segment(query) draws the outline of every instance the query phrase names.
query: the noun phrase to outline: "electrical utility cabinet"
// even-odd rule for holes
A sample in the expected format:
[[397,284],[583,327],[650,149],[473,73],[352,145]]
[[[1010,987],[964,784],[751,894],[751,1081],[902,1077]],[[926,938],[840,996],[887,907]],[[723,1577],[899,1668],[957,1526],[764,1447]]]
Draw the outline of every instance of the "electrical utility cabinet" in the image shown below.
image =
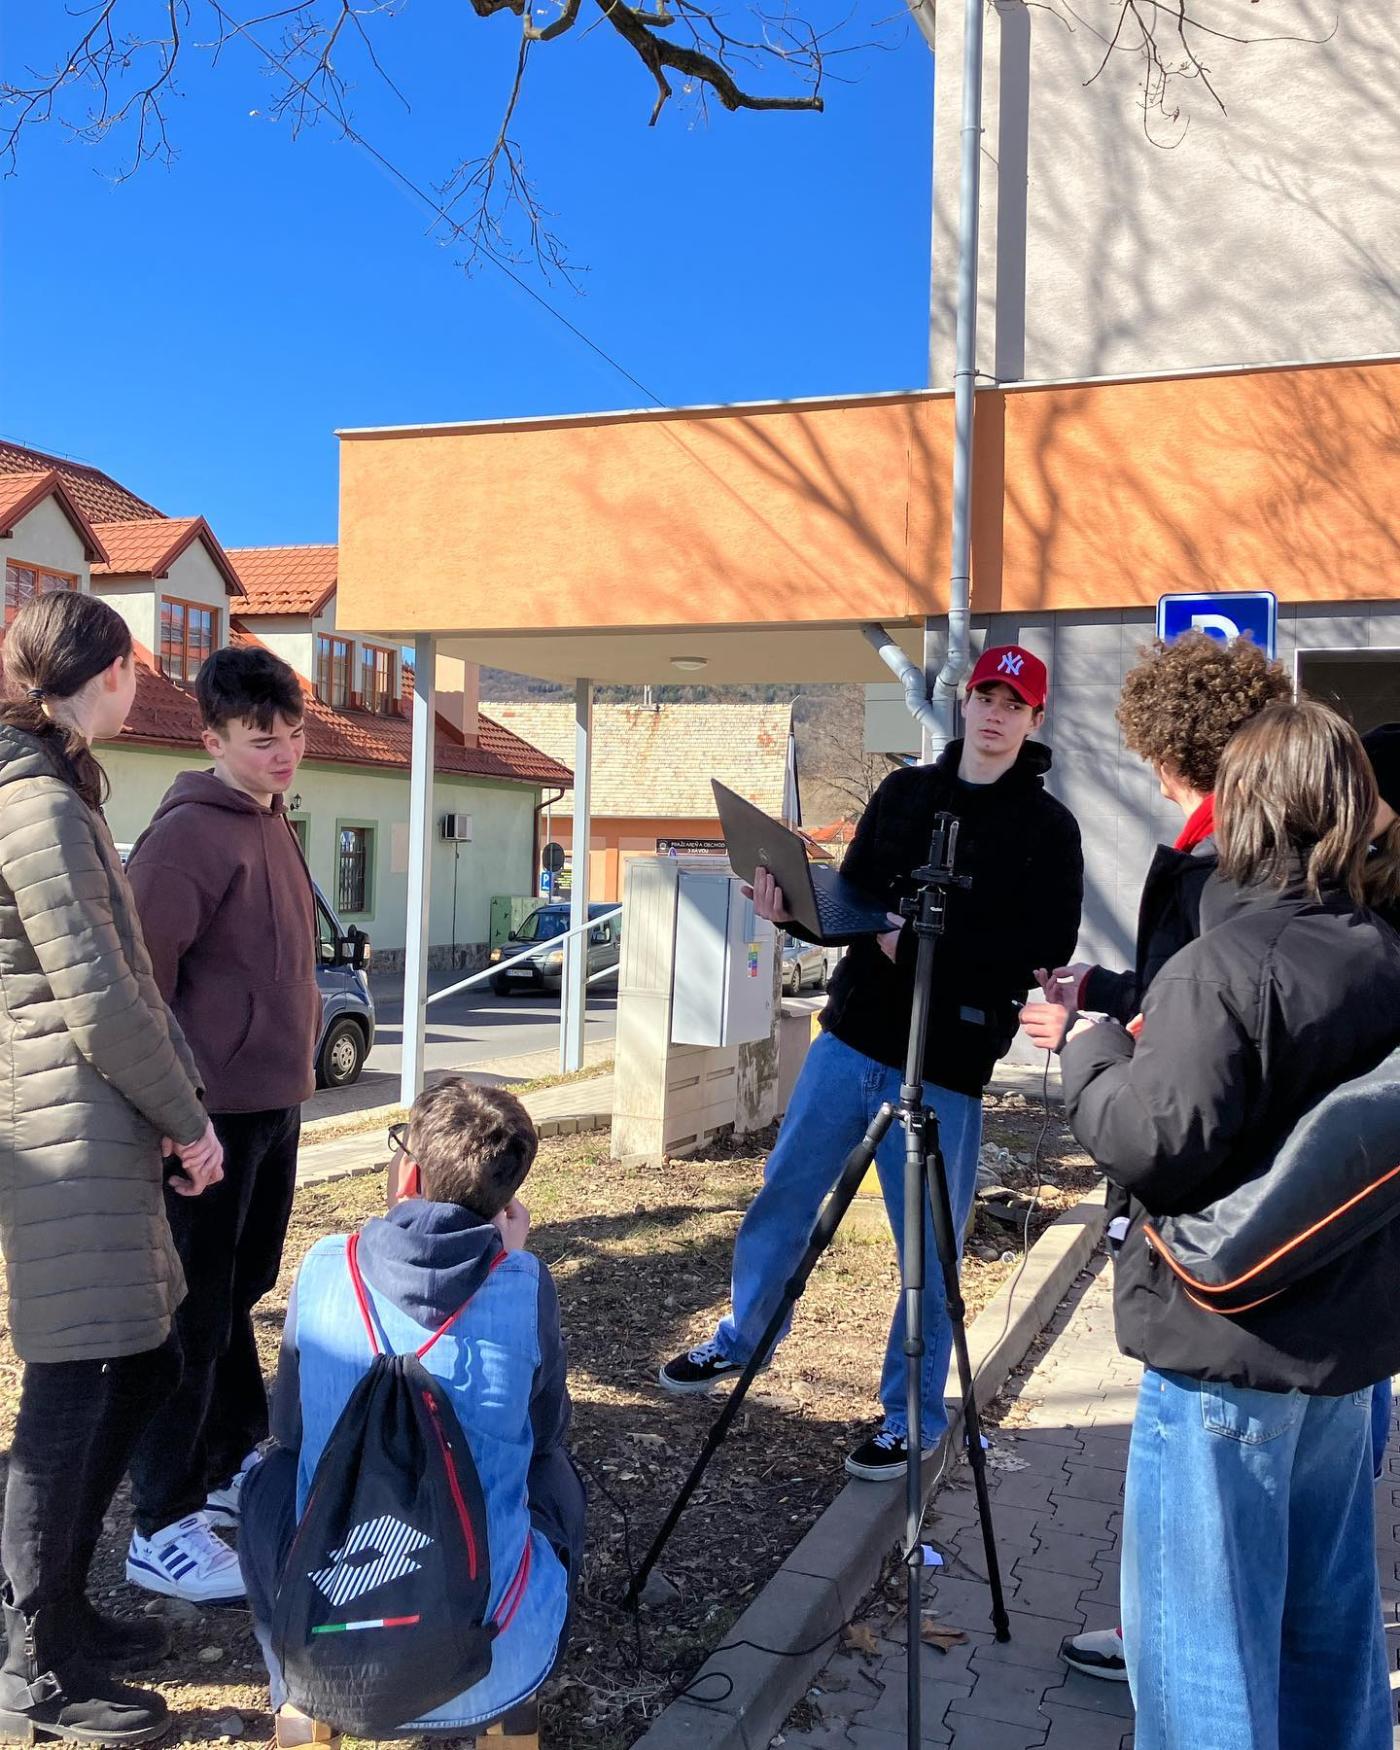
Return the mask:
[[725,862],[716,856],[638,855],[627,862],[617,1021],[612,1142],[615,1159],[652,1160],[695,1151],[724,1131],[757,1131],[773,1119],[779,1079],[776,1035],[778,963],[773,928],[757,918]]
[[678,884],[675,932],[674,986],[670,1037],[673,1044],[724,1048],[769,1037],[773,1026],[775,933],[772,924],[760,918],[728,869],[708,872],[682,868]]

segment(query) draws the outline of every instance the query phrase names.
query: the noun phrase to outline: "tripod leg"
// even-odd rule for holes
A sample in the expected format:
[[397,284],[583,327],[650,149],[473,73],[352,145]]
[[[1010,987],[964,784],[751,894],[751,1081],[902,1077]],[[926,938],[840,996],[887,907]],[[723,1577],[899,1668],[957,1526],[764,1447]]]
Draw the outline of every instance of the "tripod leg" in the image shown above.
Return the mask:
[[894,1117],[894,1108],[887,1104],[881,1107],[858,1145],[847,1155],[836,1185],[814,1224],[806,1249],[784,1287],[783,1296],[722,1409],[709,1430],[701,1452],[623,1597],[624,1608],[635,1609],[642,1589],[687,1506],[710,1461],[727,1434],[756,1375],[769,1358],[790,1312],[803,1291],[816,1263],[832,1239]]
[[922,1396],[925,1347],[923,1310],[925,1289],[924,1188],[927,1113],[920,1101],[921,1090],[906,1085],[902,1091],[901,1115],[905,1130],[904,1215],[902,1286],[905,1309],[905,1331],[907,1436],[905,1561],[906,1569],[907,1665],[906,1741],[909,1746],[921,1745],[922,1669],[921,1651],[923,1482],[922,1477]]
[[957,1240],[944,1163],[935,1123],[924,1163],[936,1243],[944,1282],[945,1298],[962,1395],[963,1423],[983,1539],[992,1604],[991,1616],[997,1641],[1010,1640],[1010,1625],[1005,1605],[988,1490],[979,1410],[976,1402],[974,1377],[967,1345],[964,1304],[959,1283]]

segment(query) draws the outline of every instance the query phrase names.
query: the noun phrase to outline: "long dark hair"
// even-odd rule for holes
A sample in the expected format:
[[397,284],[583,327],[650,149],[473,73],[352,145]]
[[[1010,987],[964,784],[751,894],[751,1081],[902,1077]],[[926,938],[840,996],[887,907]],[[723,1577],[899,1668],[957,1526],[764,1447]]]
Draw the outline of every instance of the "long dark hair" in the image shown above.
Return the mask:
[[130,657],[134,645],[128,625],[114,609],[97,597],[66,590],[47,592],[30,600],[19,612],[5,636],[4,671],[10,697],[0,704],[0,721],[36,736],[56,755],[62,775],[92,808],[101,808],[108,791],[106,774],[79,731],[45,713],[45,702],[63,704],[112,664]]

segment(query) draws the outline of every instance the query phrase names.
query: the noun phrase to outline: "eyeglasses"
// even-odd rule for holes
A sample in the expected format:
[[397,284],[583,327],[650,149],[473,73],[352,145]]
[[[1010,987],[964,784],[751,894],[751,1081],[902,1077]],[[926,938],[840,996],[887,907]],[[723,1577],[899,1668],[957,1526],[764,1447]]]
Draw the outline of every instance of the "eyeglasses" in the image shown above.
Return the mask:
[[409,1127],[408,1122],[401,1122],[390,1126],[387,1132],[387,1139],[391,1151],[408,1159],[409,1155],[407,1142]]

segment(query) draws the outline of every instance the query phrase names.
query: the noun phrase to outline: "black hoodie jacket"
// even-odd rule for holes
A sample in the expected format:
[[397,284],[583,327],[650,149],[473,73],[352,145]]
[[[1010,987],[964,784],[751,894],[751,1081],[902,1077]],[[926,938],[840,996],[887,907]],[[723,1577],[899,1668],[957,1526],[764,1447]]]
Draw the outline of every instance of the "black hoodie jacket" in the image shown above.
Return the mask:
[[[1078,827],[1071,813],[1043,788],[1052,755],[1043,744],[1027,742],[1013,768],[993,784],[972,786],[957,777],[963,742],[954,741],[934,765],[899,769],[884,780],[862,816],[841,871],[853,884],[891,908],[915,890],[911,871],[927,862],[936,813],[945,809],[959,818],[957,873],[971,876],[971,888],[949,892],[945,932],[938,944],[925,1067],[926,1078],[952,1091],[980,1097],[997,1060],[1008,1050],[1016,1031],[1017,1011],[1039,968],[1062,964],[1071,956],[1079,929],[1084,865]],[[885,1065],[904,1066],[911,1014],[916,943],[913,930],[906,926],[893,964],[871,936],[855,939],[835,972],[821,1024],[842,1042]]]
[[1115,1271],[1115,1307],[1120,1348],[1155,1368],[1256,1389],[1340,1396],[1400,1371],[1400,1221],[1394,1222],[1253,1312],[1228,1317],[1198,1308],[1146,1243],[1142,1216],[1199,1211],[1258,1173],[1275,1156],[1303,1115],[1341,1084],[1369,1072],[1400,1044],[1400,937],[1371,912],[1358,912],[1340,893],[1309,900],[1298,877],[1285,888],[1236,889],[1215,875],[1201,897],[1202,936],[1170,960],[1150,986],[1138,1042],[1113,1023],[1101,1024],[1067,1043],[1060,1057],[1066,1105],[1073,1131],[1110,1178],[1133,1194],[1134,1219]]

